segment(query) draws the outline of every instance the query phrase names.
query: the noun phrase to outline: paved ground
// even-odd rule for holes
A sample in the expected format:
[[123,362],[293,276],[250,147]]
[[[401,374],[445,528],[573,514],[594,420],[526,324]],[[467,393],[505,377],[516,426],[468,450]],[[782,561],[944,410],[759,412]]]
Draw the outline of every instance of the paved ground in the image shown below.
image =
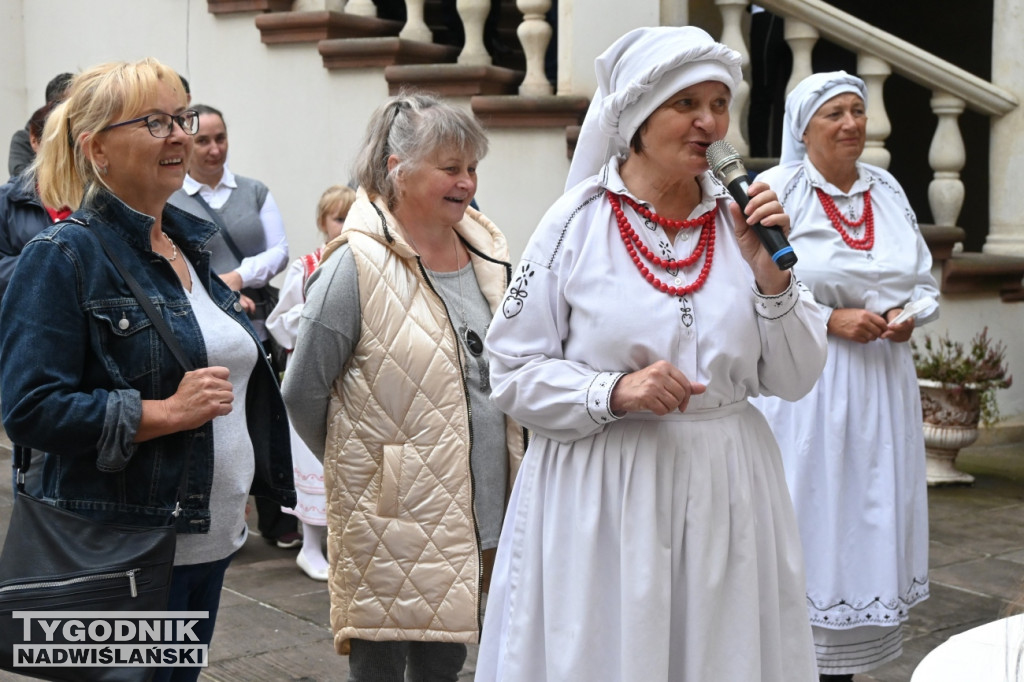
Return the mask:
[[[911,611],[903,658],[869,674],[857,676],[856,682],[908,682],[916,665],[926,654],[950,636],[1006,614],[1009,604],[1021,596],[1024,566],[1024,444],[971,447],[961,454],[959,466],[978,477],[973,487],[931,489],[929,496],[931,519],[931,599]],[[334,654],[328,622],[328,599],[325,585],[308,579],[294,563],[296,551],[273,548],[253,534],[228,571],[215,637],[211,649],[211,664],[201,679],[209,681],[343,681],[347,675],[347,659]],[[11,503],[10,476],[0,474],[0,540],[5,533]],[[461,678],[472,681],[475,651],[471,646],[470,657]],[[25,679],[18,676],[0,674],[0,680]],[[7,461],[7,456],[0,452],[0,461]]]

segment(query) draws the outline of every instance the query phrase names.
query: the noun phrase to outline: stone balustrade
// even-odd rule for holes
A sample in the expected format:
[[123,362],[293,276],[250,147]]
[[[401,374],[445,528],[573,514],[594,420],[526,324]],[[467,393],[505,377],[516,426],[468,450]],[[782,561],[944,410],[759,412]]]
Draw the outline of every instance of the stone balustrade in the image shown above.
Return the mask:
[[[784,37],[793,54],[793,68],[787,87],[787,93],[801,80],[812,73],[811,53],[820,36],[857,54],[857,72],[867,85],[867,140],[862,158],[865,162],[887,168],[891,159],[884,142],[891,132],[883,95],[884,81],[894,71],[932,91],[931,107],[938,120],[928,155],[933,177],[928,190],[929,202],[935,224],[940,227],[955,227],[963,205],[965,188],[960,176],[966,157],[964,142],[957,120],[966,107],[991,117],[1002,116],[1019,106],[1013,95],[949,63],[819,0],[758,0],[758,4],[785,18]],[[742,14],[735,5],[741,0],[715,0],[721,9],[723,26],[721,41],[747,55],[741,28]]]
[[[989,116],[1002,116],[1018,106],[1015,96],[957,67],[818,0],[759,0],[758,4],[785,18],[784,36],[793,54],[793,66],[786,91],[813,71],[811,56],[816,42],[823,37],[857,54],[857,73],[865,81],[868,92],[868,128],[863,160],[883,168],[889,165],[891,155],[884,144],[891,131],[883,94],[884,82],[895,71],[932,91],[931,106],[938,121],[927,158],[934,174],[928,189],[929,204],[937,227],[955,227],[963,205],[965,188],[960,176],[966,154],[957,118],[967,107]],[[553,88],[545,72],[545,54],[554,32],[546,17],[553,0],[515,0],[523,19],[516,30],[527,64],[517,94],[527,97],[552,96]],[[734,92],[733,110],[740,124],[731,126],[727,138],[741,154],[749,154],[745,116],[750,93],[749,74],[750,57],[745,36],[744,20],[749,0],[714,0],[722,19],[721,41],[742,54],[744,81]],[[490,67],[492,60],[484,44],[484,25],[491,8],[490,0],[456,0],[455,5],[466,39],[456,62],[465,67]],[[405,0],[407,19],[398,37],[405,40],[432,44],[433,35],[425,20],[425,0]],[[377,15],[373,0],[348,0],[343,7],[344,14],[371,17]],[[334,10],[341,0],[295,0],[295,8]],[[567,7],[570,15],[575,0],[560,0]]]

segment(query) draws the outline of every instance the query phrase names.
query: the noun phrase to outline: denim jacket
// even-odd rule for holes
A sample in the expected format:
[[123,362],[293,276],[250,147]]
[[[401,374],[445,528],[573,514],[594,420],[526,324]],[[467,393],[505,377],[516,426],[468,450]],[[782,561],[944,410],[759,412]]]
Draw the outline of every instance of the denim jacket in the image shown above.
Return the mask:
[[[167,524],[177,500],[182,508],[176,522],[177,532],[204,533],[210,528],[209,502],[215,456],[212,424],[134,444],[144,400],[170,397],[185,373],[91,232],[98,233],[147,293],[196,368],[208,365],[203,337],[187,297],[171,264],[150,249],[149,236],[153,218],[135,211],[109,193],[101,192],[96,199],[71,217],[89,226],[64,221],[46,230],[26,245],[0,309],[0,404],[4,427],[13,442],[47,452],[43,469],[43,497],[56,504],[106,521],[139,525]],[[295,501],[287,417],[275,376],[235,293],[211,273],[206,245],[218,227],[169,205],[162,214],[162,227],[192,264],[213,301],[246,330],[263,355],[250,378],[244,407],[255,454],[253,493],[292,507]],[[189,466],[183,492],[178,492],[186,460]]]

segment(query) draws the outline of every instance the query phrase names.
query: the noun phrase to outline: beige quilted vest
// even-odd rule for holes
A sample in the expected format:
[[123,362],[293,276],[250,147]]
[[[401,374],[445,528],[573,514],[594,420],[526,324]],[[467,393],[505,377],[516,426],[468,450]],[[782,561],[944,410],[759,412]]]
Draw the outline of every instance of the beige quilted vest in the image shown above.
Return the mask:
[[[414,255],[395,229],[395,219],[380,205],[372,205],[361,191],[337,243],[349,243],[357,266],[362,320],[360,336],[344,373],[335,381],[329,411],[324,470],[328,508],[331,614],[337,652],[347,654],[350,640],[476,642],[480,628],[480,554],[473,512],[473,490],[470,469],[470,418],[457,341],[440,297],[428,285]],[[501,233],[484,217],[473,210],[456,228],[470,247],[478,279],[493,311],[500,303],[509,278],[507,246]],[[524,451],[523,429],[507,419],[510,483]]]

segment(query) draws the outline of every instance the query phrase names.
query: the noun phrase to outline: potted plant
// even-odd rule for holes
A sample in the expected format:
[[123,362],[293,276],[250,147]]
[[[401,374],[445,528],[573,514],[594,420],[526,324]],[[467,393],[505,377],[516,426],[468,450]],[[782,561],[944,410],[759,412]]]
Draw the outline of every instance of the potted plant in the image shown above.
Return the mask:
[[973,477],[955,468],[955,459],[960,449],[977,440],[979,423],[990,426],[1000,418],[994,391],[1011,386],[1012,381],[1005,359],[1006,347],[1002,342],[992,341],[986,327],[974,336],[967,348],[960,342],[952,340],[947,333],[935,339],[927,334],[921,344],[911,339],[911,347],[920,389],[923,415],[923,427],[927,460],[927,479],[929,485],[972,483]]

